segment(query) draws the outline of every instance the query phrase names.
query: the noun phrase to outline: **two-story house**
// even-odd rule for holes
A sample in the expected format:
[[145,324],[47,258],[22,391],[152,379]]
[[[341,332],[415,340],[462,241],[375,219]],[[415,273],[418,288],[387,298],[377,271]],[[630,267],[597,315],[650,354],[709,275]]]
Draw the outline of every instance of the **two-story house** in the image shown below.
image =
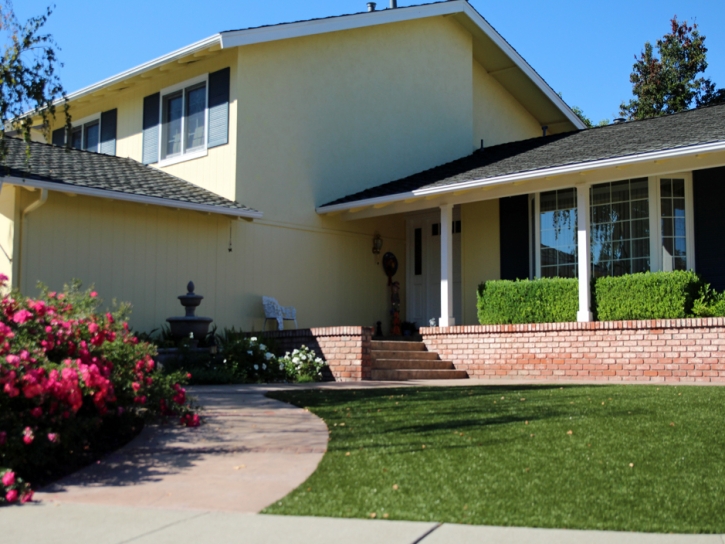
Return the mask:
[[[587,130],[567,105],[468,2],[450,1],[220,33],[69,95],[73,130],[55,129],[50,145],[32,144],[30,169],[17,157],[0,191],[0,268],[25,292],[32,293],[38,280],[56,288],[75,277],[94,284],[103,297],[132,302],[135,327],[150,330],[181,310],[176,299],[191,278],[206,298],[200,310],[222,326],[262,329],[261,295],[270,295],[297,309],[299,326],[368,325],[389,319],[389,287],[378,256],[371,251],[375,235],[383,240],[382,251],[397,255],[405,318],[423,325],[436,317],[442,325],[476,323],[475,288],[481,281],[500,278],[605,274],[694,267],[720,288],[725,286],[720,245],[723,166],[725,162],[725,109],[711,108],[654,120]],[[581,285],[580,321],[590,319],[588,281]]]

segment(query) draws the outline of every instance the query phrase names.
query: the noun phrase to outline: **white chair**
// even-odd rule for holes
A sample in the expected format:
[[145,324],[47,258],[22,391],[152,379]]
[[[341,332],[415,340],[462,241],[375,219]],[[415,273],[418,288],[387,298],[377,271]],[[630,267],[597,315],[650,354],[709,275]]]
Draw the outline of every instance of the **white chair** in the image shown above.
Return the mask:
[[277,300],[271,297],[263,296],[263,304],[265,315],[264,329],[266,330],[267,321],[274,320],[278,322],[278,330],[284,330],[284,321],[286,320],[294,322],[295,328],[298,328],[296,318],[296,309],[293,307],[282,307]]

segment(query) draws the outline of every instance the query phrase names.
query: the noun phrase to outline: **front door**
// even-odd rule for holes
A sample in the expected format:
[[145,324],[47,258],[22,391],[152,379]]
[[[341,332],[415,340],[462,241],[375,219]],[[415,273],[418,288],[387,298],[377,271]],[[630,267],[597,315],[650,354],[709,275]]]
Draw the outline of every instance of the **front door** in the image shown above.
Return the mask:
[[[441,260],[440,249],[440,212],[436,211],[410,215],[407,221],[407,320],[415,323],[419,326],[429,326],[430,320],[435,317],[437,323],[441,315],[440,298]],[[448,226],[453,234],[453,266],[454,316],[457,323],[461,323],[461,236],[460,210],[454,207],[453,224]]]

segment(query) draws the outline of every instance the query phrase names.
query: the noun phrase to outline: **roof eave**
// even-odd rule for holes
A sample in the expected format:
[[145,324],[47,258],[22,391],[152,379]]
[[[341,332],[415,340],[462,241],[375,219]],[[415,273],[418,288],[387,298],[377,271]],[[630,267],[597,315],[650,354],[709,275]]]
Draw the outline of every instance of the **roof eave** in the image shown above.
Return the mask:
[[529,171],[514,173],[508,175],[477,179],[443,186],[417,190],[380,197],[317,207],[316,212],[321,215],[348,211],[403,202],[412,198],[440,196],[460,191],[515,183],[519,182],[569,174],[630,165],[651,161],[685,157],[725,151],[725,141],[711,143],[614,158],[606,159]]
[[263,218],[263,212],[252,210],[244,210],[222,207],[164,198],[128,193],[117,191],[84,187],[70,184],[48,181],[28,179],[12,176],[0,177],[0,185],[5,184],[42,189],[82,196],[86,196],[116,200],[176,209],[181,209],[210,214],[229,216],[244,219],[259,219]]

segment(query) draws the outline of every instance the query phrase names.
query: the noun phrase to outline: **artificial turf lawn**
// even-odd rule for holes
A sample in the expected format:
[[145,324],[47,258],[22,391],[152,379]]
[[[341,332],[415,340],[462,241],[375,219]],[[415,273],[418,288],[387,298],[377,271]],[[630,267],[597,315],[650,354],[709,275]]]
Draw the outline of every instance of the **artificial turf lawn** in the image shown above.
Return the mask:
[[672,386],[518,386],[296,391],[272,392],[268,396],[307,408],[325,421],[331,433],[328,449],[316,472],[302,485],[263,513],[274,514],[413,520],[492,525],[687,533],[725,533],[725,388]]

